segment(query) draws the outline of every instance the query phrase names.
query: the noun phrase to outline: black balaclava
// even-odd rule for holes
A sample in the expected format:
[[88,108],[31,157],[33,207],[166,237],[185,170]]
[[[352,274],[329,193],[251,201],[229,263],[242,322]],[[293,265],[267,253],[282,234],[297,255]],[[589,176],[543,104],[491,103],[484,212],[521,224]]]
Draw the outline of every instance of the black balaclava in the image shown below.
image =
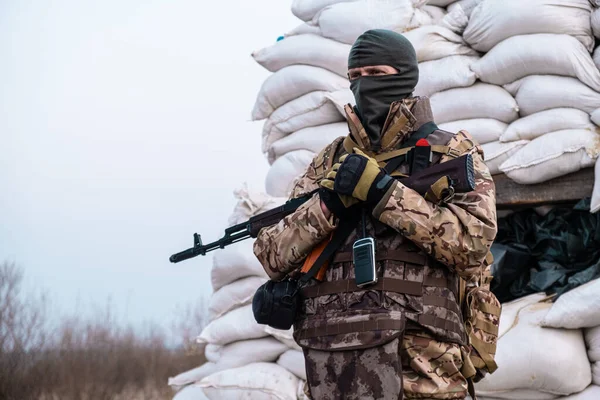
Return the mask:
[[404,99],[411,95],[418,81],[419,73],[416,52],[410,41],[400,34],[389,30],[381,29],[373,29],[365,32],[357,38],[350,51],[348,61],[348,69],[379,65],[388,65],[396,68],[398,74],[375,76],[364,76],[351,81],[350,87],[355,97],[358,115],[368,135],[373,149],[378,150],[380,146],[380,140],[383,133],[382,130],[392,102]]

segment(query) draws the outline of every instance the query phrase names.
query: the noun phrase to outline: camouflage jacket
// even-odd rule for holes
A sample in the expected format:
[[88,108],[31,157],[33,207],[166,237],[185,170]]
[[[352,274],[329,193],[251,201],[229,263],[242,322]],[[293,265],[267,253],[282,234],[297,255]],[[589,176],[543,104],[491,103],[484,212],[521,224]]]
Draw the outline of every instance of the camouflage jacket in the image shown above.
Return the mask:
[[[459,131],[445,144],[451,149],[463,149],[466,142],[474,144],[469,151],[473,156],[476,186],[474,191],[455,195],[451,201],[442,205],[437,205],[427,201],[418,193],[397,181],[390,188],[384,197],[373,209],[372,216],[378,221],[394,229],[400,235],[410,240],[432,258],[447,267],[451,273],[455,273],[468,280],[481,273],[483,262],[497,233],[494,182],[488,169],[484,162],[482,149],[466,131]],[[324,240],[328,238],[337,225],[335,217],[326,218],[321,209],[319,195],[315,194],[312,199],[277,224],[261,230],[254,244],[254,253],[271,279],[280,280],[300,267],[313,248]],[[419,126],[433,119],[428,97],[414,97],[392,104],[385,127],[380,153],[391,151],[403,143]],[[315,157],[303,175],[297,179],[291,193],[291,198],[299,197],[316,189],[327,170],[345,151],[341,145],[343,136],[329,145]],[[358,118],[348,104],[346,111],[351,138],[366,152],[372,154],[368,137]],[[437,162],[444,162],[450,160],[450,155],[442,155]]]

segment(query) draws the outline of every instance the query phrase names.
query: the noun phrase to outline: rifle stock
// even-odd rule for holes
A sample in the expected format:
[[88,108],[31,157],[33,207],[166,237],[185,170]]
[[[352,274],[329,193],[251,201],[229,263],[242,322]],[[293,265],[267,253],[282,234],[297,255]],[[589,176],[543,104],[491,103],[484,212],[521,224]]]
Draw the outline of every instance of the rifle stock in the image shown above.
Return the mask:
[[[292,213],[313,196],[319,190],[314,190],[304,196],[292,199],[280,206],[252,217],[247,221],[225,229],[225,234],[221,239],[203,246],[200,235],[194,232],[194,246],[181,252],[171,255],[170,262],[175,263],[189,259],[226,246],[250,237],[255,238],[262,228],[276,224],[283,218]],[[455,159],[429,167],[414,174],[410,177],[399,179],[401,183],[424,196],[432,185],[441,177],[448,176],[456,193],[464,193],[474,190],[475,184],[473,162],[471,155],[467,154]]]

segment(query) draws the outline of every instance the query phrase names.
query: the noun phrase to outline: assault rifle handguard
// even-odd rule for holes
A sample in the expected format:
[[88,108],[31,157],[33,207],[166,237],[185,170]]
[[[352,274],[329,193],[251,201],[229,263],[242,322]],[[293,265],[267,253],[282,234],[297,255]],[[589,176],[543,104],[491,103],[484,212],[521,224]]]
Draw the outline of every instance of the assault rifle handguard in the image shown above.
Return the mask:
[[225,229],[225,235],[220,239],[206,245],[202,244],[201,236],[194,232],[194,246],[179,253],[174,254],[170,257],[170,261],[175,263],[189,259],[200,255],[204,255],[208,252],[227,246],[250,237],[255,238],[263,227],[273,225],[277,223],[286,216],[292,213],[301,205],[310,199],[316,191],[313,191],[305,196],[289,200],[285,204],[252,217],[249,220]]
[[[194,247],[172,255],[169,260],[174,263],[189,259],[226,246],[251,237],[255,238],[263,227],[274,225],[282,219],[293,212],[312,197],[316,190],[302,197],[289,200],[283,205],[254,216],[247,221],[225,229],[225,235],[217,241],[203,245],[200,234],[194,233]],[[474,190],[475,184],[473,162],[471,155],[467,154],[455,159],[429,167],[408,177],[399,179],[401,183],[424,196],[434,183],[444,176],[448,177],[453,193],[465,193]]]

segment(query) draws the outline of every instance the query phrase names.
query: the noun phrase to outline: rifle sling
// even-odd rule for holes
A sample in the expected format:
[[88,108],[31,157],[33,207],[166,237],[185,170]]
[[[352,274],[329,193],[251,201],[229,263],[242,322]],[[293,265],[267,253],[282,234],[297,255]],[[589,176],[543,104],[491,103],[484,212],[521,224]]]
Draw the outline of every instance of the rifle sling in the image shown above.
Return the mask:
[[[360,218],[360,214],[356,213],[352,218],[345,220],[341,220],[338,228],[334,233],[332,238],[310,269],[299,280],[300,287],[304,285],[317,274],[323,264],[333,256],[336,251],[343,243],[354,229]],[[425,138],[438,129],[437,125],[432,121],[424,124],[416,131],[412,135],[401,147],[414,147],[419,139]],[[392,172],[400,166],[405,160],[406,154],[394,158],[387,164],[385,169],[388,174]],[[347,146],[348,144],[345,140],[344,145]]]
[[354,229],[360,217],[360,213],[356,213],[352,218],[344,220],[340,220],[339,227],[335,230],[331,240],[324,249],[308,272],[299,279],[300,286],[305,285],[308,281],[314,277],[324,263],[332,257],[335,252],[344,242]]
[[[416,144],[418,140],[425,138],[438,129],[437,125],[432,121],[424,124],[416,131],[411,135],[407,141],[402,144],[401,149],[409,148],[413,148]],[[405,153],[391,159],[386,165],[384,169],[389,175],[396,170],[405,161],[408,156],[408,152]]]

